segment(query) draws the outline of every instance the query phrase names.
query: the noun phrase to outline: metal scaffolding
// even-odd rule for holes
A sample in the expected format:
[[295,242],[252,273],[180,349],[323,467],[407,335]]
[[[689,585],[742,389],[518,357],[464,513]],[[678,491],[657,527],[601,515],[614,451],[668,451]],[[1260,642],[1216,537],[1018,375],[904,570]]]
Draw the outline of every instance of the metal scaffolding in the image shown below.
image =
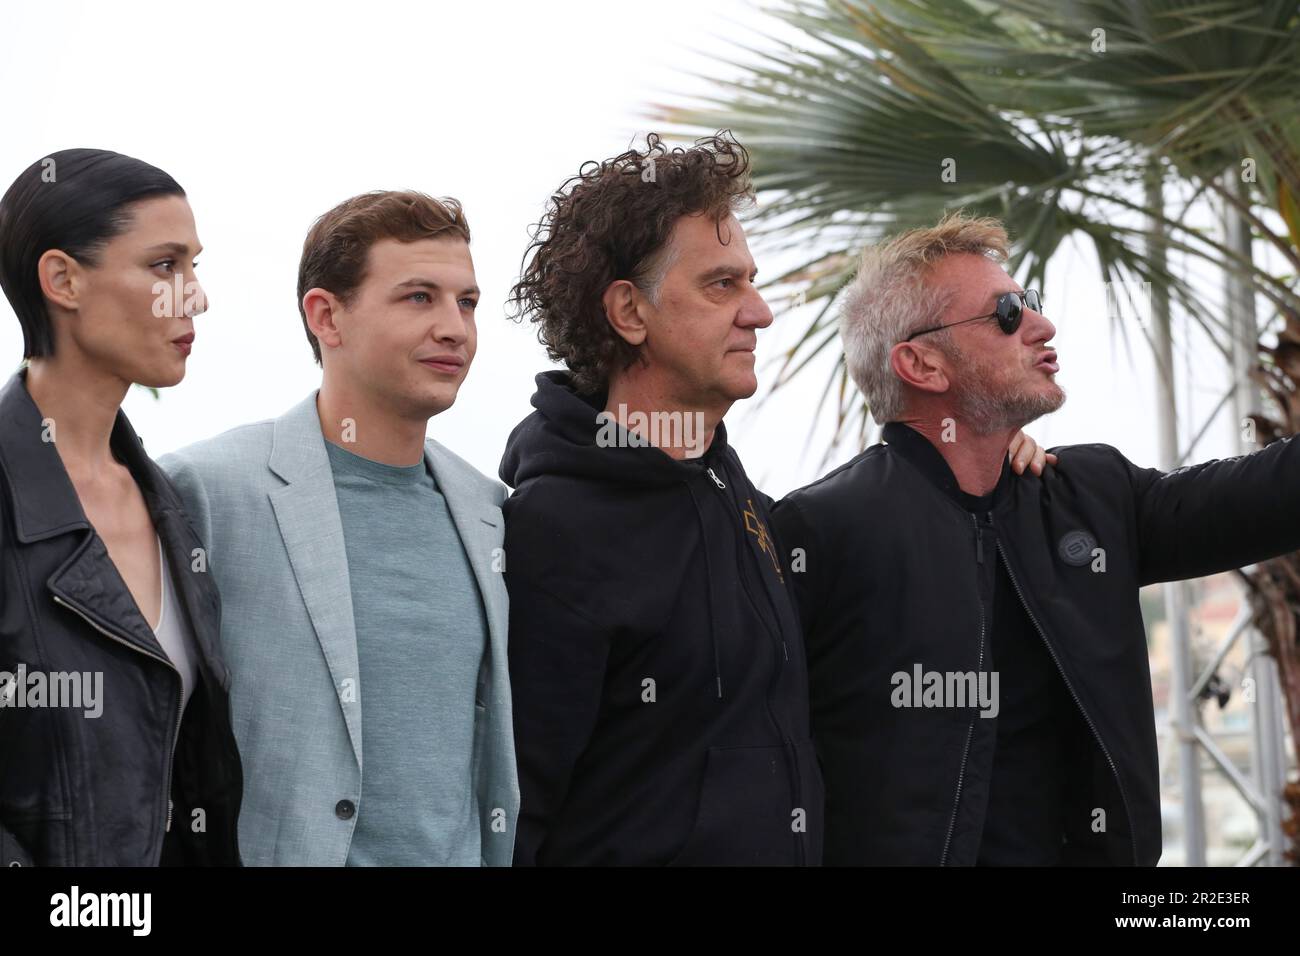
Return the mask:
[[[1203,866],[1206,862],[1205,825],[1200,776],[1202,754],[1240,794],[1256,816],[1258,837],[1236,865],[1285,865],[1282,823],[1282,793],[1287,771],[1284,714],[1276,662],[1268,653],[1262,636],[1250,626],[1251,616],[1245,593],[1234,624],[1194,680],[1188,616],[1190,592],[1186,581],[1163,585],[1171,642],[1170,731],[1177,744],[1186,865]],[[1152,296],[1152,343],[1157,371],[1161,466],[1166,471],[1180,466],[1225,405],[1232,408],[1240,454],[1256,449],[1252,434],[1244,425],[1248,416],[1261,408],[1263,395],[1249,374],[1258,360],[1259,334],[1253,289],[1247,281],[1228,274],[1224,291],[1231,334],[1231,383],[1227,393],[1181,454],[1178,449],[1178,414],[1174,381],[1173,345],[1168,298],[1157,293]],[[1240,641],[1246,646],[1255,699],[1249,710],[1252,774],[1249,779],[1238,770],[1202,723],[1200,710],[1205,691],[1224,660]],[[1227,208],[1222,221],[1226,242],[1248,260],[1253,255],[1250,226],[1235,208]],[[1154,168],[1146,182],[1152,208],[1163,208],[1160,175]],[[1151,242],[1147,252],[1163,266],[1166,252],[1160,242]],[[1225,174],[1226,187],[1241,195],[1243,189],[1234,171]]]

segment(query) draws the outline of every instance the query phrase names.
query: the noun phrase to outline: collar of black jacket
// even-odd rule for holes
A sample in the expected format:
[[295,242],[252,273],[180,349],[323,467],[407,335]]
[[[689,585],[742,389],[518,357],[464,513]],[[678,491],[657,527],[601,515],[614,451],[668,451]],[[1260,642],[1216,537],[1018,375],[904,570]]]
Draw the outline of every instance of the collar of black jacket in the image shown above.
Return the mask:
[[[932,484],[965,510],[970,497],[963,493],[950,467],[939,451],[929,439],[918,431],[901,422],[889,422],[884,425],[882,435],[887,444],[921,472]],[[990,507],[994,507],[1007,499],[1010,485],[1015,477],[1008,460],[1004,457],[1000,476],[991,498]]]
[[[13,375],[0,390],[0,467],[6,475],[17,539],[25,543],[45,539],[68,531],[90,527],[74,487],[53,443],[45,439],[42,415],[26,388],[26,367]],[[179,510],[179,504],[167,483],[160,479],[123,411],[119,407],[110,439],[110,446],[116,457],[128,467],[153,511],[159,506],[172,510]]]

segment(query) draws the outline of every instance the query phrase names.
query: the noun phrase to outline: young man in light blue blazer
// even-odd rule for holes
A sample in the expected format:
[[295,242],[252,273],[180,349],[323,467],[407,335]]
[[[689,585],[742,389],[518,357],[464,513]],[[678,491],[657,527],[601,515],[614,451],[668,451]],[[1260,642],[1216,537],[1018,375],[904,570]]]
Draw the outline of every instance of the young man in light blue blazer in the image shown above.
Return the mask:
[[239,833],[243,861],[250,865],[510,865],[519,800],[506,650],[507,595],[503,580],[503,488],[425,435],[429,419],[451,406],[476,352],[476,286],[467,224],[458,203],[412,192],[375,192],[352,198],[319,218],[306,238],[297,292],[306,335],[324,374],[320,388],[278,419],[248,424],[166,456],[159,462],[176,484],[207,548],[206,561],[223,598],[221,637],[232,674],[233,722],[246,773]]

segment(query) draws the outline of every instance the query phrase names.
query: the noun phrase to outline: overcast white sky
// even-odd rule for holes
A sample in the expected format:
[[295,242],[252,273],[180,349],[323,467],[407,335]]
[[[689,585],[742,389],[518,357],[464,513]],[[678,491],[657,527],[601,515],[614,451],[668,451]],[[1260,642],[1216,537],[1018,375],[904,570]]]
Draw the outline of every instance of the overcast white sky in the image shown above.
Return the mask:
[[[153,457],[244,422],[279,415],[319,382],[295,305],[296,267],[303,237],[313,218],[348,196],[374,188],[414,188],[463,201],[474,233],[472,249],[481,288],[478,355],[455,408],[431,421],[430,434],[494,476],[507,434],[528,411],[534,374],[549,365],[531,326],[509,322],[502,308],[528,238],[549,194],[585,160],[613,156],[646,130],[648,105],[705,88],[695,74],[728,75],[711,57],[732,56],[730,42],[773,23],[749,0],[657,0],[653,4],[501,1],[471,6],[439,2],[149,4],[65,2],[57,8],[0,0],[0,88],[7,91],[0,143],[0,192],[27,165],[56,150],[76,146],[107,148],[142,158],[170,172],[187,190],[206,249],[199,268],[212,308],[197,321],[197,339],[184,382],[155,399],[135,389],[124,406]],[[1130,355],[1109,333],[1102,288],[1088,258],[1063,257],[1045,288],[1046,312],[1058,325],[1062,384],[1071,396],[1063,410],[1029,429],[1044,444],[1105,440],[1141,464],[1156,464],[1156,421],[1150,357],[1139,347]],[[756,410],[756,402],[738,404],[728,419],[733,441],[759,487],[776,497],[818,476],[826,429],[814,435],[811,454],[802,454],[828,365]],[[1180,394],[1202,416],[1213,406],[1228,379],[1204,344],[1187,339],[1180,357]],[[6,302],[0,299],[0,363],[7,374],[21,359],[21,332]],[[1201,444],[1197,459],[1233,453],[1231,424],[1224,417]],[[760,334],[759,357],[773,360],[797,328],[789,319]],[[772,276],[780,263],[754,250],[762,271]]]

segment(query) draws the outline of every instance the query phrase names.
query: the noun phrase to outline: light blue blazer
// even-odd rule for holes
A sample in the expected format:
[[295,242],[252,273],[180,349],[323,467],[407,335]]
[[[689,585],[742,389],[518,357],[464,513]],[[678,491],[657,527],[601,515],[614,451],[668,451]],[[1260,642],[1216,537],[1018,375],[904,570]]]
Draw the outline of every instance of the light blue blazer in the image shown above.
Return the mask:
[[[207,562],[222,599],[221,640],[232,675],[232,720],[243,763],[244,785],[238,837],[246,865],[340,866],[345,863],[357,817],[363,768],[361,693],[348,568],[332,473],[313,393],[280,418],[242,426],[160,458],[159,462],[179,489],[187,511],[208,551]],[[426,439],[425,454],[467,554],[485,607],[489,636],[478,680],[472,781],[480,808],[482,865],[511,865],[519,801],[507,659],[508,598],[503,576],[504,488],[434,441]]]

